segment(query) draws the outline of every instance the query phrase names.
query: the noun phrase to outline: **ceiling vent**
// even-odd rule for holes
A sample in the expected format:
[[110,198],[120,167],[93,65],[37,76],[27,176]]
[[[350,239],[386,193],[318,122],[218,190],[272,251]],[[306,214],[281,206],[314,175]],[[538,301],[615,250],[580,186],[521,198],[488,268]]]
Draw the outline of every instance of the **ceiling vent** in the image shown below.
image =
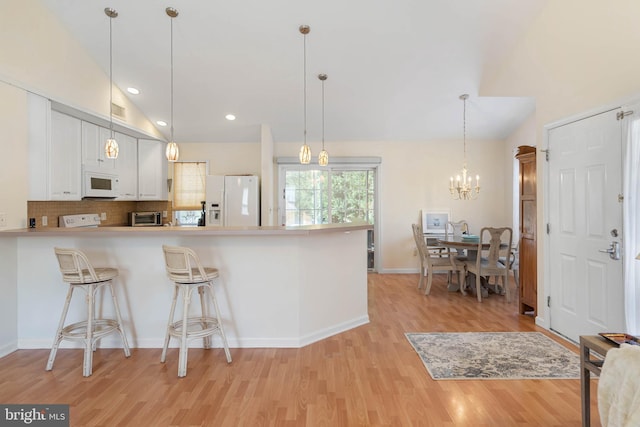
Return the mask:
[[126,111],[125,107],[112,103],[112,111],[113,115],[118,117],[122,119],[126,119]]

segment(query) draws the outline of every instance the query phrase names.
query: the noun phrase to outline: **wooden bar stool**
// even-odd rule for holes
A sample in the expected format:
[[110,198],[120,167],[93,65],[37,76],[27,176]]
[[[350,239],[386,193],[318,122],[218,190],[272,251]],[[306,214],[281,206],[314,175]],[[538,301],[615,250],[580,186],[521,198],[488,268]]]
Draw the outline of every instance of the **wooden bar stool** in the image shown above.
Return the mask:
[[[168,345],[171,337],[179,338],[180,342],[178,369],[178,377],[186,376],[187,364],[188,341],[192,339],[203,338],[203,344],[206,349],[211,348],[211,335],[220,335],[228,364],[232,361],[228,345],[224,331],[217,302],[213,288],[213,279],[220,277],[217,268],[203,267],[197,255],[191,248],[163,245],[164,256],[167,274],[174,284],[174,291],[168,324],[160,362],[165,363]],[[189,316],[189,308],[192,295],[195,290],[199,292],[201,305],[201,316]],[[183,312],[180,320],[175,321],[174,316],[179,292],[182,296]],[[215,317],[209,316],[205,293],[208,293],[215,310]]]
[[[97,341],[109,333],[117,332],[122,339],[125,356],[130,357],[130,350],[123,329],[121,315],[112,283],[113,278],[118,277],[118,270],[114,268],[94,268],[84,253],[75,249],[55,248],[55,252],[64,281],[70,284],[63,310],[46,367],[47,371],[52,370],[59,344],[62,340],[81,341],[84,346],[83,376],[87,377],[92,374],[92,361]],[[78,322],[64,326],[72,296],[75,289],[80,289],[85,292],[86,298],[87,320]],[[107,287],[111,294],[115,311],[116,319],[95,318],[95,293],[103,286]]]

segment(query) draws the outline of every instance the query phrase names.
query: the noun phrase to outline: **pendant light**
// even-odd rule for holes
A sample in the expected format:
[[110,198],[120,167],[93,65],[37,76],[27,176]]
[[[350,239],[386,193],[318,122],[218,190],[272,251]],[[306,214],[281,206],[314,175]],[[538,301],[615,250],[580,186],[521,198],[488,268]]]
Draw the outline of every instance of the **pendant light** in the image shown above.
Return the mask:
[[170,98],[171,96],[170,103],[171,108],[170,115],[171,124],[170,131],[170,141],[167,145],[166,150],[166,157],[168,161],[173,162],[177,161],[179,157],[179,150],[177,145],[174,141],[174,83],[173,60],[173,18],[178,17],[178,12],[175,8],[167,7],[165,11],[167,15],[171,18],[171,36],[170,57],[171,65]]
[[117,159],[119,150],[118,144],[115,138],[113,127],[113,97],[112,58],[112,20],[118,16],[117,11],[111,8],[105,8],[104,11],[109,18],[109,64],[110,86],[110,99],[109,103],[110,119],[110,137],[106,140],[104,150],[105,148],[105,154],[108,159]]
[[325,136],[324,132],[325,128],[325,103],[324,88],[324,84],[328,77],[327,74],[319,74],[318,77],[322,84],[322,150],[318,156],[318,164],[321,166],[327,166],[329,159],[329,155],[325,148]]
[[470,95],[464,94],[459,96],[459,99],[463,101],[463,163],[462,174],[456,176],[455,183],[453,177],[450,178],[449,190],[451,195],[454,200],[468,200],[477,198],[480,190],[479,181],[479,175],[476,175],[476,183],[475,187],[472,187],[472,178],[468,175],[466,157],[466,101]]
[[301,25],[299,28],[300,33],[303,34],[303,72],[304,94],[304,143],[300,150],[299,159],[301,164],[309,164],[311,159],[311,150],[307,143],[307,98],[306,75],[306,36],[310,31],[310,27],[307,25]]

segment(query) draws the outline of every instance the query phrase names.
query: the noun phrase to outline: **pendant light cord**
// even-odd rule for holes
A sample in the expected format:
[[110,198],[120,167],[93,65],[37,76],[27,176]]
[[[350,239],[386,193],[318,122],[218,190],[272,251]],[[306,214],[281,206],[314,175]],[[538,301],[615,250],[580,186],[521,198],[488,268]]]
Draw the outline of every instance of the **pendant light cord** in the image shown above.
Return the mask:
[[171,103],[171,110],[170,114],[171,118],[171,142],[174,142],[174,98],[174,77],[173,62],[174,64],[173,55],[173,17],[170,21],[171,23],[171,29],[170,51],[171,73],[170,72],[171,77],[170,81]]
[[303,79],[304,89],[303,94],[304,92],[304,146],[307,142],[307,84],[306,61],[306,34],[303,34]]
[[113,81],[112,76],[113,74],[112,69],[113,59],[112,50],[113,52],[112,45],[112,23],[113,17],[110,17],[109,22],[109,46],[110,44],[109,53],[110,51],[109,58],[110,66],[109,70],[110,76],[110,136],[112,140],[114,138],[113,123]]
[[325,95],[324,84],[325,82],[326,76],[325,79],[322,79],[322,131],[322,148],[324,152],[325,146]]

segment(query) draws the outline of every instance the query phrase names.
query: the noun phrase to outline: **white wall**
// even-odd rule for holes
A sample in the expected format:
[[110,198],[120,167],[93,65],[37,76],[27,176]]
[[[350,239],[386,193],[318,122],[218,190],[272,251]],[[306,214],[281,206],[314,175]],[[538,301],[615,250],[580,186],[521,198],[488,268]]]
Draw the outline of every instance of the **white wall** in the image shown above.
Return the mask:
[[180,156],[180,161],[208,161],[209,167],[209,174],[215,175],[251,174],[261,175],[261,150],[259,142],[251,143],[189,143],[179,142]]
[[[5,155],[3,165],[0,169],[0,213],[6,214],[6,229],[21,228],[26,227],[27,198],[28,183],[27,178],[27,140],[28,142],[26,111],[27,105],[25,92],[9,85],[0,82],[0,129],[2,129],[2,138],[0,138],[0,148]],[[17,297],[17,277],[16,240],[11,238],[0,239],[0,312],[0,357],[14,350],[17,342],[17,311],[15,302]]]
[[[80,45],[45,7],[36,0],[11,1],[6,13],[0,14],[0,81],[8,82],[22,88],[59,102],[102,118],[109,118],[109,78]],[[114,86],[113,102],[126,108],[126,122],[114,117],[114,122],[143,131],[151,136],[164,139],[153,125],[118,88]],[[0,98],[0,103],[6,102]]]
[[[536,100],[536,146],[544,149],[544,125],[605,107],[619,106],[626,101],[640,99],[640,56],[633,51],[640,42],[640,28],[637,24],[637,18],[640,14],[640,1],[615,0],[604,2],[597,0],[564,0],[549,2],[508,57],[484,73],[480,94],[484,96],[533,96]],[[539,238],[538,251],[538,307],[543,307],[546,294],[544,246]],[[544,162],[537,161],[538,205],[538,230],[544,230]],[[538,322],[542,324],[547,320],[538,318]]]

